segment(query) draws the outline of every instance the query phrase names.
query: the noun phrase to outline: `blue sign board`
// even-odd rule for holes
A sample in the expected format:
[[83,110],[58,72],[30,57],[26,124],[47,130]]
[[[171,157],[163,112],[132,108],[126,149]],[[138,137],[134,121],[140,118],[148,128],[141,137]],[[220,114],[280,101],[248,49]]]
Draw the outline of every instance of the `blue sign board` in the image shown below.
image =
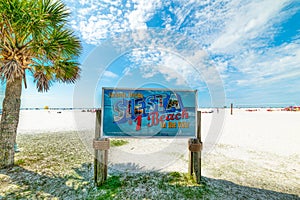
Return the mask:
[[172,137],[178,136],[191,137],[195,136],[196,130],[197,90],[176,90],[154,89],[132,89],[110,88],[102,88],[102,135],[105,137]]

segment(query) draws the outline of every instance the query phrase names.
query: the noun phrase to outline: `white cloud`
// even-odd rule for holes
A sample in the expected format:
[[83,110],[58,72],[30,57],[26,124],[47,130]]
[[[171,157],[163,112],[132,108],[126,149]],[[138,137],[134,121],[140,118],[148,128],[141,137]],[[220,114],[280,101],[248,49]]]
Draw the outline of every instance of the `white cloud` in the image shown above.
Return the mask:
[[106,0],[108,1],[100,0],[102,1],[90,0],[81,0],[80,2],[74,1],[66,1],[67,5],[71,8],[73,14],[71,19],[72,23],[72,27],[80,33],[82,37],[87,43],[94,44],[100,44],[102,40],[104,40],[112,36],[117,33],[127,31],[139,29],[143,29],[147,28],[146,23],[149,19],[162,4],[159,0],[154,1],[138,0],[140,1],[134,0],[128,1],[124,6],[122,1],[114,1]]
[[130,71],[130,67],[125,67],[123,71],[122,72],[123,75],[125,76],[132,75],[132,73]]
[[[150,78],[159,73],[164,75],[167,80],[177,80],[177,84],[184,84],[181,80],[212,83],[220,83],[219,77],[223,78],[225,84],[235,84],[240,85],[266,83],[297,76],[300,63],[300,50],[299,39],[292,42],[278,46],[270,46],[275,35],[281,31],[279,25],[300,9],[298,8],[286,8],[293,0],[282,0],[278,1],[268,0],[233,0],[197,1],[175,0],[172,4],[168,1],[128,0],[124,6],[120,1],[81,1],[79,5],[75,0],[66,3],[71,6],[75,14],[71,22],[72,26],[79,32],[86,43],[100,44],[102,40],[113,36],[117,33],[136,30],[146,29],[146,22],[156,14],[161,16],[162,23],[169,31],[161,31],[154,34],[150,31],[138,31],[130,35],[117,35],[116,41],[119,49],[133,46],[132,61],[144,72],[144,76]],[[130,67],[124,70],[124,74],[130,73]],[[167,75],[168,66],[173,71]],[[234,68],[234,72],[229,71],[230,66]],[[177,31],[181,34],[173,34],[172,31]],[[300,37],[299,33],[296,38]]]
[[283,17],[280,12],[285,5],[290,1],[288,0],[275,1],[271,0],[267,0],[263,1],[233,1],[228,4],[230,7],[224,16],[226,20],[224,30],[219,36],[211,45],[210,50],[216,52],[225,52],[227,53],[238,52],[253,45],[249,44],[255,41],[251,41],[266,35],[266,33],[269,34],[268,37],[272,37],[275,32],[271,33],[268,31],[277,20]]
[[110,71],[105,71],[103,74],[104,77],[109,78],[117,78],[120,77],[116,74]]
[[135,0],[133,1],[134,5],[134,9],[126,15],[124,16],[127,18],[129,22],[129,26],[131,30],[140,29],[145,29],[146,27],[146,21],[150,20],[149,19],[154,13],[157,9],[161,7],[161,1],[157,0],[153,1],[139,0]]
[[222,85],[219,74],[215,67],[205,63],[207,58],[207,53],[202,50],[196,51],[190,54],[181,54],[181,52],[171,51],[167,49],[153,48],[155,49],[134,49],[130,55],[131,61],[136,64],[131,66],[131,68],[138,69],[144,78],[153,78],[157,75],[162,74],[165,80],[179,86],[189,86],[195,88],[201,86],[201,83],[206,82],[207,84]]
[[[240,66],[240,71],[244,74],[248,76],[248,78],[239,80],[237,83],[241,85],[250,84],[262,84],[271,83],[277,81],[285,80],[288,78],[294,78],[299,77],[300,67],[300,41],[295,41],[294,43],[286,44],[268,49],[262,54],[255,52],[250,52],[246,53],[238,59],[236,59],[234,64],[237,66]],[[239,65],[244,65],[243,67]]]

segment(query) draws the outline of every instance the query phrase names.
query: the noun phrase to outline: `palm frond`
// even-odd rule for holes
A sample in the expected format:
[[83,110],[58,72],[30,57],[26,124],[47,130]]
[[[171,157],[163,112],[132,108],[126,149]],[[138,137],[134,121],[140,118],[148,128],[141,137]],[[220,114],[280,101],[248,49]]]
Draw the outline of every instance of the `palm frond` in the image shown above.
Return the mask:
[[36,41],[31,45],[37,47],[35,53],[44,55],[50,60],[54,60],[62,58],[66,58],[70,57],[70,55],[74,56],[78,56],[80,53],[82,48],[80,42],[78,38],[74,36],[74,34],[71,30],[65,29],[63,25],[61,25],[61,26],[54,29],[53,29],[47,33],[47,38],[43,39],[43,41]]
[[9,61],[3,64],[0,69],[0,74],[2,79],[5,79],[10,82],[10,81],[14,81],[15,78],[23,77],[24,73],[24,70],[20,64],[15,60],[9,60]]
[[80,72],[79,63],[73,61],[68,60],[64,60],[64,61],[58,61],[54,67],[55,78],[60,82],[67,83],[75,83],[76,80],[79,79],[80,75]]
[[67,10],[65,5],[60,1],[48,0],[39,0],[40,7],[41,11],[41,13],[46,13],[48,14],[44,15],[44,20],[52,22],[54,24],[58,24],[62,23],[66,21],[69,14],[68,10]]
[[48,76],[50,75],[42,71],[36,71],[34,74],[34,82],[36,83],[36,87],[39,93],[40,92],[47,92],[50,88],[50,87],[52,84],[51,80],[51,76]]

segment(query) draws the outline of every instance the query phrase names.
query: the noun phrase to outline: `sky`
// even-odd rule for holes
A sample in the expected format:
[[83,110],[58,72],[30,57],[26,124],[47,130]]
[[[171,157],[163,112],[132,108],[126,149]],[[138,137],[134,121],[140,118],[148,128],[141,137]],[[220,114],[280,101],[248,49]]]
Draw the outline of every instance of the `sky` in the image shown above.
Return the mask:
[[128,0],[117,1],[111,0],[64,0],[71,13],[68,24],[82,41],[83,52],[79,59],[82,69],[81,78],[75,85],[53,84],[49,92],[45,93],[38,93],[33,83],[32,78],[28,78],[28,88],[23,90],[22,99],[22,108],[47,107],[100,107],[102,87],[145,88],[189,89],[198,90],[198,107],[217,107],[232,104],[243,107],[300,105],[300,0],[229,0],[225,1],[217,0],[176,0],[172,1]]

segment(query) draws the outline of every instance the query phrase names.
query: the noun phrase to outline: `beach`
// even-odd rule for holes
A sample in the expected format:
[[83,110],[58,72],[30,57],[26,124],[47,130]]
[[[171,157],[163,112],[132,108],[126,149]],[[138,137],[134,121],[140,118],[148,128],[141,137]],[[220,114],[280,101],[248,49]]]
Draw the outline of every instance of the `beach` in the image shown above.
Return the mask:
[[[215,109],[201,109],[202,113],[201,118],[202,141],[204,145],[202,154],[203,158],[217,150],[217,146],[227,145],[236,149],[227,152],[231,157],[248,159],[249,155],[241,152],[249,152],[253,151],[260,152],[265,152],[282,156],[299,156],[300,148],[300,126],[299,122],[300,118],[300,112],[279,111],[279,109],[271,112],[266,109],[259,109],[251,113],[245,109],[234,109],[232,116],[229,109],[220,109],[218,113]],[[111,163],[121,163],[127,161],[140,165],[144,168],[152,169],[186,171],[186,161],[188,152],[187,147],[187,138],[170,138],[158,139],[132,138],[128,145],[117,148],[110,152],[110,159]],[[59,132],[70,131],[76,131],[86,147],[93,153],[92,145],[92,141],[94,137],[95,123],[95,112],[86,112],[86,110],[21,110],[18,130],[18,134],[29,134]],[[182,157],[186,159],[177,159]],[[299,162],[294,164],[299,165]]]
[[[21,110],[17,139],[20,150],[16,155],[15,160],[16,165],[13,169],[6,171],[0,171],[0,196],[10,199],[23,198],[53,198],[74,199],[78,198],[139,199],[168,199],[170,195],[176,199],[233,199],[299,199],[300,193],[300,171],[299,126],[300,112],[291,112],[275,110],[271,112],[266,109],[257,109],[257,111],[245,111],[248,109],[234,109],[232,116],[229,109],[202,109],[201,126],[203,147],[201,163],[201,185],[197,185],[186,176],[188,169],[189,152],[187,146],[188,138],[166,138],[156,139],[134,138],[111,138],[111,146],[108,159],[108,180],[106,186],[98,188],[94,188],[93,173],[94,151],[91,144],[95,134],[95,112],[87,112],[87,110]],[[115,145],[117,140],[122,141],[123,145]]]
[[[229,109],[225,110],[223,115],[221,112],[205,113],[208,109],[202,109],[202,122],[201,126],[202,132],[202,141],[204,144],[204,151],[206,151],[205,143],[226,144],[236,146],[247,149],[252,150],[266,151],[282,155],[288,155],[299,154],[300,150],[300,126],[299,122],[300,118],[300,112],[278,111],[271,112],[266,109],[260,109],[259,111],[249,112],[244,109],[235,109],[232,116]],[[20,120],[18,128],[18,134],[24,134],[43,133],[67,131],[94,131],[95,127],[95,112],[84,112],[81,110],[21,110],[20,115]],[[220,116],[223,120],[216,119],[222,122],[214,123],[215,116]],[[214,126],[220,127],[220,132],[214,132]]]

